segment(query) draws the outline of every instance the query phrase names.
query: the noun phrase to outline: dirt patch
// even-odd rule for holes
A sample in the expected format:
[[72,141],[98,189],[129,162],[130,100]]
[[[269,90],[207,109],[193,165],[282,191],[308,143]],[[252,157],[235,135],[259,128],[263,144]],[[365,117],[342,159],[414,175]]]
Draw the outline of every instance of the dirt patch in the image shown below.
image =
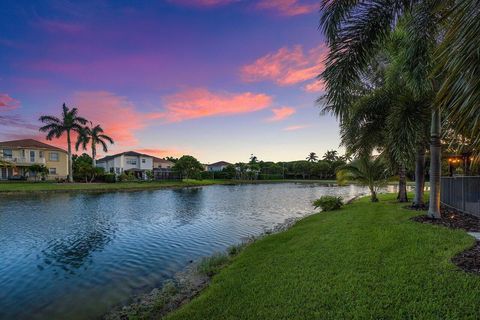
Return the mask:
[[425,215],[417,216],[412,218],[412,220],[422,223],[434,224],[438,225],[442,225],[449,228],[456,229],[461,229],[465,230],[469,232],[480,232],[480,218],[472,215],[461,213],[451,209],[445,208],[440,209],[442,214],[442,219],[433,219]]
[[480,274],[480,241],[476,241],[475,245],[471,248],[455,256],[452,260],[453,264],[454,263],[464,271],[473,273]]
[[[422,223],[440,225],[454,229],[462,229],[468,232],[480,232],[480,218],[469,214],[461,213],[449,208],[441,208],[442,218],[440,219],[433,219],[425,215],[413,217],[411,220]],[[452,262],[464,271],[466,272],[473,273],[480,275],[480,241],[477,240],[474,246],[458,254],[452,258]]]

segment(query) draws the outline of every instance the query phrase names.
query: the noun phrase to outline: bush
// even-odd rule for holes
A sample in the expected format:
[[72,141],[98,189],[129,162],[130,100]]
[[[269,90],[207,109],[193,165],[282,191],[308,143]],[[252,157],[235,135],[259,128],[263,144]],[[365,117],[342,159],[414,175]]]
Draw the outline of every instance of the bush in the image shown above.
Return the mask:
[[324,211],[331,211],[340,209],[343,205],[343,200],[341,197],[331,196],[322,196],[322,197],[316,200],[312,203],[315,209],[320,208]]
[[127,172],[123,172],[119,177],[118,175],[118,180],[119,182],[134,181],[138,180],[132,172],[126,173]]
[[107,183],[114,183],[116,182],[116,178],[115,174],[111,173],[108,173],[103,176],[103,181]]
[[221,268],[227,264],[229,260],[228,256],[224,253],[217,253],[213,255],[212,256],[203,258],[199,263],[197,268],[199,273],[204,274],[208,276],[211,276],[219,272]]

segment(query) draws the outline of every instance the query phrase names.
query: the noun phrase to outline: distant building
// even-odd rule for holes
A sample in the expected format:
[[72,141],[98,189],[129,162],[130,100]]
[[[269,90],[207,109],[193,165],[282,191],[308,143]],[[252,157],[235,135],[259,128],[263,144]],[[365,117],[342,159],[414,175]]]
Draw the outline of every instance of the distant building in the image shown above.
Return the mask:
[[175,164],[171,161],[155,157],[153,157],[153,168],[168,169],[172,169],[174,165]]
[[232,164],[225,161],[220,161],[215,163],[207,165],[207,171],[212,172],[219,172],[221,171],[228,166]]
[[0,168],[0,180],[15,179],[32,179],[36,176],[28,168],[33,165],[44,165],[48,168],[49,172],[46,179],[66,179],[68,175],[68,155],[66,151],[60,148],[49,145],[33,139],[16,140],[0,142],[0,160],[4,161],[8,164]]
[[127,151],[129,152],[125,152],[105,157],[101,159],[97,160],[97,167],[104,168],[105,171],[119,175],[125,172],[126,173],[132,172],[137,178],[147,180],[146,171],[153,171],[153,163],[154,157],[149,155],[136,152],[132,151]]

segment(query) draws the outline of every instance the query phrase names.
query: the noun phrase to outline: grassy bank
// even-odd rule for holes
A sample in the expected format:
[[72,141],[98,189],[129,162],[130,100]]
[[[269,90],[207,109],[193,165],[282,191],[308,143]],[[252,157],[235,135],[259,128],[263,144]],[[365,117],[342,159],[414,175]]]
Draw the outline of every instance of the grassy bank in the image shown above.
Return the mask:
[[66,183],[44,182],[0,182],[0,193],[44,192],[57,192],[80,191],[112,191],[147,190],[167,188],[215,185],[240,184],[245,183],[282,183],[286,182],[325,183],[335,183],[335,181],[321,180],[316,181],[310,180],[282,180],[260,181],[247,181],[225,180],[186,180],[182,181],[164,181],[142,182],[128,182],[106,183]]
[[451,257],[473,244],[474,240],[463,231],[416,223],[408,219],[420,213],[403,209],[401,204],[394,203],[394,195],[381,196],[381,203],[371,204],[366,198],[355,202],[336,212],[318,214],[304,219],[288,231],[267,237],[249,246],[212,280],[212,284],[198,297],[168,317],[169,320],[184,319],[365,319],[369,318],[398,319],[414,318],[425,319],[476,319],[480,313],[480,276],[464,273],[451,263]]

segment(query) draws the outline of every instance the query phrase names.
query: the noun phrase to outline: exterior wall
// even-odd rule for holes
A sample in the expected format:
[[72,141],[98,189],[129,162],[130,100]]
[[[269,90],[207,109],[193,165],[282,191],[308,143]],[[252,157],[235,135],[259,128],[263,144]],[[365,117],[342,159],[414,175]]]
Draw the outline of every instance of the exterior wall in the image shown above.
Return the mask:
[[166,161],[159,162],[161,161],[153,161],[153,167],[155,168],[168,169],[172,169],[174,165],[174,163],[169,161],[165,162]]
[[221,166],[208,166],[208,171],[211,172],[219,172],[223,170],[223,169],[227,167],[228,166],[223,165]]
[[[127,170],[135,169],[142,170],[153,170],[153,157],[133,156],[120,155],[112,159],[105,161],[97,162],[97,166],[104,168],[106,172],[110,172],[114,173],[118,175],[122,173]],[[132,164],[133,161],[136,164]]]
[[[68,174],[68,163],[67,159],[68,157],[66,152],[54,150],[36,149],[31,148],[27,149],[15,149],[8,147],[0,147],[0,159],[6,160],[14,163],[15,167],[10,170],[1,170],[0,175],[0,179],[6,179],[13,176],[28,176],[28,172],[27,168],[35,164],[44,165],[52,171],[46,178],[50,180],[59,179],[65,179]],[[58,156],[56,161],[50,160],[50,153],[56,153]],[[12,150],[12,157],[6,157],[3,150]]]

